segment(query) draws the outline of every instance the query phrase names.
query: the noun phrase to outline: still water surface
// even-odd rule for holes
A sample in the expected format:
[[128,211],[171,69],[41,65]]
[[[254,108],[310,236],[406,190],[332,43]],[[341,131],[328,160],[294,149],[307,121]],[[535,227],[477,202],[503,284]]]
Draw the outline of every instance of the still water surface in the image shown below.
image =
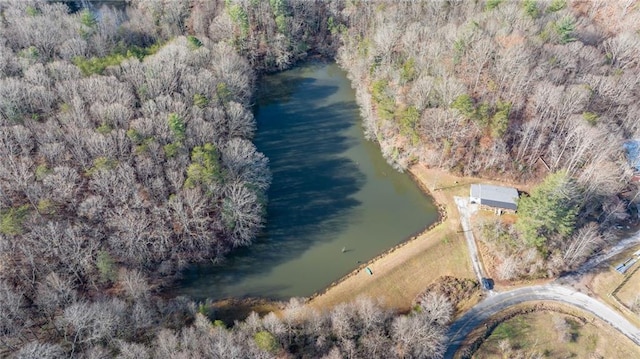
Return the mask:
[[255,111],[258,128],[254,144],[269,158],[274,181],[269,191],[267,222],[264,232],[251,247],[234,252],[222,265],[201,265],[188,270],[176,293],[190,296],[195,299],[255,296],[283,299],[294,296],[307,296],[319,291],[356,268],[360,261],[365,262],[425,228],[437,219],[437,211],[431,199],[423,194],[408,175],[395,172],[384,160],[377,145],[364,139],[354,93],[344,72],[336,64],[312,63],[262,79]]

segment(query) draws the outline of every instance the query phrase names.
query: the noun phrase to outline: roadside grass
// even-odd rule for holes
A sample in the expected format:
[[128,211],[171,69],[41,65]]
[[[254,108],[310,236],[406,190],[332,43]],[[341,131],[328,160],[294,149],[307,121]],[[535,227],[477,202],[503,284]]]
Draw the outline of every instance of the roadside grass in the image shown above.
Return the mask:
[[[457,177],[442,171],[428,169],[423,166],[415,166],[411,172],[422,188],[427,190],[437,203],[446,207],[447,218],[433,229],[421,234],[414,240],[369,264],[374,274],[370,276],[363,270],[347,278],[310,300],[309,306],[320,309],[328,309],[340,303],[351,301],[360,296],[380,299],[385,307],[402,312],[409,311],[415,298],[428,286],[443,276],[475,279],[471,266],[468,250],[460,228],[459,217],[453,197],[467,195],[469,179]],[[459,310],[468,309],[479,301],[479,296],[460,303]]]
[[637,262],[634,267],[629,270],[629,278],[620,288],[616,295],[620,301],[630,309],[633,307],[634,303],[640,295],[640,262]]
[[518,315],[499,324],[474,354],[473,358],[520,357],[533,357],[536,353],[546,358],[588,358],[592,357],[611,358],[635,358],[640,357],[640,348],[627,338],[617,332],[601,321],[583,313],[572,309],[565,314],[553,311],[543,310]]
[[[615,270],[615,265],[631,257],[638,248],[631,248],[615,256],[607,262],[608,266],[600,269],[589,281],[588,288],[592,290],[597,297],[608,305],[614,308],[627,319],[637,326],[640,326],[640,315],[636,314],[632,312],[622,304],[622,298],[626,298],[627,294],[633,295],[633,288],[635,288],[635,294],[640,293],[640,283],[640,276],[637,271],[633,273],[634,268],[630,269],[627,275],[633,275],[618,292],[615,296],[612,294],[622,283],[626,277]],[[633,265],[640,266],[640,262]]]

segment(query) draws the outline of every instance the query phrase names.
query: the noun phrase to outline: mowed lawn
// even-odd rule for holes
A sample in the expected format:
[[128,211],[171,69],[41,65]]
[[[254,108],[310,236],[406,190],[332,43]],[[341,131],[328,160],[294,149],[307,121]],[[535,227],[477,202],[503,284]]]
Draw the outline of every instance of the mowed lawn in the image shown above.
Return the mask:
[[431,230],[422,234],[405,245],[367,265],[374,274],[370,275],[364,270],[353,274],[310,301],[309,306],[320,309],[326,309],[341,303],[351,301],[360,296],[382,299],[383,306],[400,311],[406,311],[411,308],[413,300],[428,286],[444,275],[460,278],[475,278],[471,266],[467,247],[463,236],[460,232],[459,215],[452,197],[468,195],[470,180],[454,176],[442,171],[428,169],[423,166],[415,166],[411,171],[420,184],[429,191],[437,203],[445,206],[447,214],[446,220]]

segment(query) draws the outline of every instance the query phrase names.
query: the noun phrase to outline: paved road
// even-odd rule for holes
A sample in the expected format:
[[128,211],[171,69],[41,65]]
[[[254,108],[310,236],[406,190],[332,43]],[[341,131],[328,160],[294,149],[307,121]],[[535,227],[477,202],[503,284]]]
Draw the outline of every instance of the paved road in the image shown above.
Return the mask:
[[553,301],[571,305],[589,312],[615,328],[640,346],[640,329],[635,326],[611,308],[596,299],[567,287],[554,284],[540,286],[532,286],[499,293],[495,293],[478,304],[453,323],[448,332],[449,343],[444,358],[452,358],[464,339],[469,335],[472,330],[480,325],[490,317],[514,305],[531,301]]
[[[594,257],[589,260],[577,270],[558,279],[556,284],[550,284],[542,286],[531,286],[500,293],[490,290],[488,296],[457,320],[451,324],[448,333],[449,340],[445,358],[452,358],[470,332],[492,316],[514,305],[534,301],[552,301],[574,306],[591,313],[619,331],[640,346],[640,330],[611,308],[599,301],[567,286],[576,282],[583,274],[587,273],[615,255],[632,246],[640,243],[640,231],[632,236],[620,242],[609,250]],[[460,216],[461,224],[468,246],[474,272],[480,282],[485,275],[482,267],[477,248],[470,225],[470,215],[476,208],[468,203],[468,198],[454,197]]]
[[479,258],[477,246],[471,230],[470,217],[472,211],[471,207],[468,203],[469,199],[455,196],[454,199],[456,203],[460,217],[461,224],[468,246],[473,269],[477,277],[479,283],[481,283],[481,279],[485,277],[481,262]]

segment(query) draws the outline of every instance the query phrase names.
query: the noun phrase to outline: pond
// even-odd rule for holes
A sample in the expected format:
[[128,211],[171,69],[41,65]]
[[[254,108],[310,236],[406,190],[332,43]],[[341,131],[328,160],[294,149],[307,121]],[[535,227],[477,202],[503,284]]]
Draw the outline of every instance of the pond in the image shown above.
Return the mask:
[[262,234],[251,247],[235,251],[220,265],[199,265],[187,270],[175,293],[199,300],[206,298],[219,299],[230,297],[264,297],[276,299],[310,295],[321,290],[370,259],[419,232],[437,220],[438,214],[432,200],[421,191],[408,175],[396,172],[384,160],[377,145],[364,138],[354,92],[344,71],[332,63],[310,63],[294,69],[262,78],[255,110],[258,128],[254,142],[259,150],[269,157],[274,181],[268,193],[267,222]]

